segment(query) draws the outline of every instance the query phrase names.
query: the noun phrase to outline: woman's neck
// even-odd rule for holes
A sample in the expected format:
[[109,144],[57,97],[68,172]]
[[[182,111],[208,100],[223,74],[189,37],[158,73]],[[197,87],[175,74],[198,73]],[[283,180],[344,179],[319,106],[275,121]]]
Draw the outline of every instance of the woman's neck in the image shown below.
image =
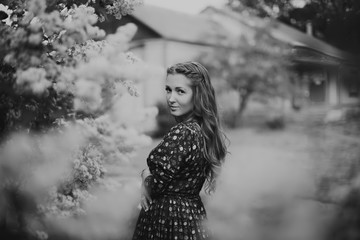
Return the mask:
[[177,123],[183,122],[193,119],[193,112],[191,111],[187,113],[180,116],[176,116],[175,119]]

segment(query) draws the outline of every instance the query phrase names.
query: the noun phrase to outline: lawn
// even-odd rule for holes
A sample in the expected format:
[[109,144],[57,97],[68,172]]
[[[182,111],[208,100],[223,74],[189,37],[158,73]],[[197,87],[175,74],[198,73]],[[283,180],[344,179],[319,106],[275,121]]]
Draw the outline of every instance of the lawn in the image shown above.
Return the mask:
[[[356,149],[359,147],[357,138],[342,134],[330,127],[298,125],[288,125],[284,130],[273,131],[260,128],[241,128],[233,130],[227,130],[226,134],[230,141],[229,152],[218,183],[218,188],[215,194],[211,196],[201,194],[208,211],[209,225],[219,239],[285,239],[295,239],[319,240],[327,230],[328,224],[338,208],[337,195],[341,190],[340,186],[348,186],[352,168],[354,169]],[[159,142],[158,138],[149,146],[140,150],[135,158],[133,163],[137,174],[146,166],[146,158],[149,151]]]

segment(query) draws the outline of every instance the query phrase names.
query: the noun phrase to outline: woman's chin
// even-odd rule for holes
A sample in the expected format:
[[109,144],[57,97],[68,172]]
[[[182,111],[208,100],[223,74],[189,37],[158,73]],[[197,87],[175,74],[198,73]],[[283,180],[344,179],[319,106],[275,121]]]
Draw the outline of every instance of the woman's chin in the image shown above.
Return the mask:
[[174,116],[179,116],[182,114],[176,109],[172,110],[171,108],[170,110],[170,114]]
[[181,115],[175,112],[170,112],[170,113],[173,117],[177,117],[181,116]]

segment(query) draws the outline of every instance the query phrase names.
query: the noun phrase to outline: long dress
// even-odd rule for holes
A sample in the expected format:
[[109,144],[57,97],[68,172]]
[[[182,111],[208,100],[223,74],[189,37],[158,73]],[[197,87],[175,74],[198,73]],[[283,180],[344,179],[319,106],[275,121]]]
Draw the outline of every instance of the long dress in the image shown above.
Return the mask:
[[152,200],[148,211],[141,209],[136,225],[133,237],[133,240],[200,240],[209,239],[209,231],[204,223],[206,220],[206,212],[199,194],[206,179],[206,173],[209,166],[203,154],[203,136],[199,124],[194,120],[178,123],[150,153],[147,159],[147,164],[151,173],[144,181],[145,186],[150,192]]

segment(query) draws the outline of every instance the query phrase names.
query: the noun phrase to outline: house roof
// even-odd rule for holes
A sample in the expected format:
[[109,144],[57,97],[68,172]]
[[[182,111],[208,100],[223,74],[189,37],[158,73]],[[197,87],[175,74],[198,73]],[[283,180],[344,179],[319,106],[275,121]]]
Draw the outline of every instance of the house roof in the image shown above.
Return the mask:
[[198,15],[193,15],[175,11],[145,4],[144,5],[138,6],[133,13],[132,16],[157,33],[162,37],[169,40],[173,40],[208,45],[218,45],[222,35],[224,37],[227,33],[222,29],[220,24],[211,20],[206,16]]
[[202,11],[205,12],[210,10],[234,19],[254,29],[259,28],[264,28],[269,29],[270,34],[275,38],[279,40],[290,44],[294,47],[299,47],[311,49],[329,56],[341,59],[353,59],[354,56],[310,35],[300,31],[274,19],[267,19],[265,20],[258,17],[247,14],[240,14],[226,8],[220,9],[212,7],[209,7]]
[[180,41],[190,43],[205,45],[222,45],[226,44],[225,37],[235,33],[228,28],[224,27],[224,23],[211,17],[208,13],[214,13],[222,15],[239,23],[239,27],[240,31],[249,32],[245,29],[251,29],[251,31],[256,31],[256,29],[269,29],[270,34],[275,38],[281,41],[288,43],[296,48],[304,49],[308,49],[342,61],[354,61],[356,57],[306,33],[300,31],[276,20],[272,19],[264,19],[248,14],[239,14],[227,8],[221,8],[209,7],[204,10],[198,15],[194,15],[163,8],[151,5],[145,4],[137,7],[131,16],[143,25],[147,27],[157,35],[168,40]]

